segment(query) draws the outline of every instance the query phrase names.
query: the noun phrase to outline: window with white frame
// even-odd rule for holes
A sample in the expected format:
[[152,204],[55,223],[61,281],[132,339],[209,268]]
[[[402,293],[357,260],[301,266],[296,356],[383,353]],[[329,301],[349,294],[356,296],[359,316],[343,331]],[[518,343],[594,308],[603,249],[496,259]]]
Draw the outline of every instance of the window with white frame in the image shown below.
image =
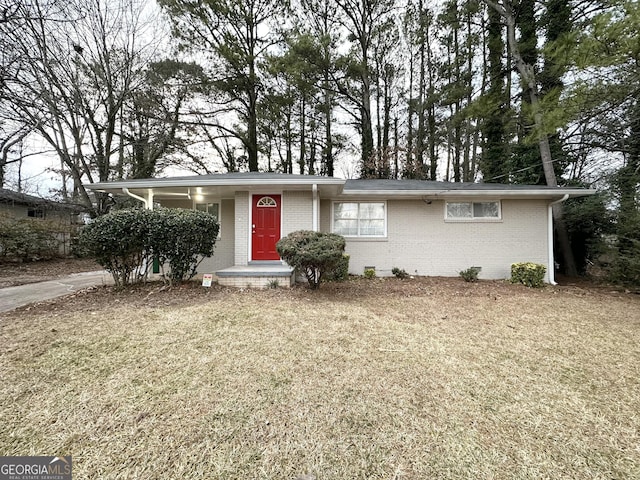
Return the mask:
[[463,220],[500,219],[501,217],[500,201],[492,201],[490,202],[446,202],[446,219],[451,220]]
[[378,237],[383,237],[386,233],[386,206],[384,202],[335,202],[333,216],[333,232],[345,236]]
[[205,212],[214,215],[217,221],[220,221],[219,210],[220,210],[219,203],[196,203],[195,208],[196,210]]

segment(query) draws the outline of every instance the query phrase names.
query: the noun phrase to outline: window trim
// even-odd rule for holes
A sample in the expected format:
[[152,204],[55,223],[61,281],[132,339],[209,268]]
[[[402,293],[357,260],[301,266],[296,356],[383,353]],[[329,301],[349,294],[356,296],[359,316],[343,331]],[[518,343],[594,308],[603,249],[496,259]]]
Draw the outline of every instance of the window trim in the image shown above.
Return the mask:
[[46,217],[46,212],[44,208],[42,207],[28,207],[27,210],[27,217],[30,218],[45,219]]
[[[388,234],[387,224],[388,226],[388,206],[386,200],[365,200],[361,201],[357,200],[336,200],[332,202],[331,217],[331,232],[336,233],[348,239],[369,240],[373,240],[386,239]],[[382,204],[384,209],[383,230],[383,235],[363,235],[359,234],[353,235],[347,235],[341,234],[335,231],[335,208],[336,204],[357,204],[359,209],[360,204]],[[359,223],[360,219],[358,213],[358,230],[359,228]]]
[[218,210],[217,221],[219,225],[219,229],[217,239],[221,239],[222,225],[222,203],[221,199],[205,199],[196,201],[195,198],[192,203],[192,210],[199,211],[203,211],[197,209],[197,205],[201,205],[216,204],[218,205]]
[[271,195],[263,195],[256,203],[256,207],[259,208],[277,208],[278,206],[277,202],[275,201]]
[[[503,221],[502,212],[502,205],[501,200],[491,199],[482,199],[468,200],[457,199],[455,200],[448,200],[444,202],[444,218],[445,222],[458,223],[467,223],[471,222],[476,223],[495,223]],[[473,203],[495,203],[498,207],[498,217],[448,217],[448,204],[452,203],[467,203],[472,205],[472,216],[473,214]]]

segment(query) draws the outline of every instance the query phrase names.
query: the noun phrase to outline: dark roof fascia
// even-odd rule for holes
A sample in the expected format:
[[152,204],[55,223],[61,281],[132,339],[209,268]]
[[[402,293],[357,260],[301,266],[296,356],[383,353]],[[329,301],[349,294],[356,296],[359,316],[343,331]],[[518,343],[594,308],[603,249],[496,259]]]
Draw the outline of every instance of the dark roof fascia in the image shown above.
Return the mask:
[[595,189],[556,187],[533,185],[438,182],[411,180],[348,180],[342,192],[343,196],[405,197],[427,197],[432,198],[443,197],[447,198],[460,197],[526,197],[553,198],[567,195],[571,197],[591,195],[596,193]]
[[0,203],[5,204],[19,205],[28,206],[50,210],[70,210],[78,212],[86,210],[86,208],[80,205],[55,201],[6,189],[0,189]]

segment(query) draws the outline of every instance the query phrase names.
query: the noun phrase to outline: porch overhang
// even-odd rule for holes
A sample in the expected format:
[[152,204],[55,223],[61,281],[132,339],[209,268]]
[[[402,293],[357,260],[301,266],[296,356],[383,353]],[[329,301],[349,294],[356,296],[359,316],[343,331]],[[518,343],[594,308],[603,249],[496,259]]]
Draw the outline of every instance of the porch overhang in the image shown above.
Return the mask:
[[236,191],[258,191],[262,189],[296,191],[314,191],[314,186],[320,197],[334,197],[340,194],[345,183],[345,179],[304,175],[291,175],[267,173],[230,173],[226,174],[202,175],[195,176],[166,178],[131,180],[85,184],[87,188],[96,191],[113,194],[120,194],[126,191],[137,196],[147,198],[152,194],[153,200],[182,199],[190,199],[197,196],[221,198],[233,198]]

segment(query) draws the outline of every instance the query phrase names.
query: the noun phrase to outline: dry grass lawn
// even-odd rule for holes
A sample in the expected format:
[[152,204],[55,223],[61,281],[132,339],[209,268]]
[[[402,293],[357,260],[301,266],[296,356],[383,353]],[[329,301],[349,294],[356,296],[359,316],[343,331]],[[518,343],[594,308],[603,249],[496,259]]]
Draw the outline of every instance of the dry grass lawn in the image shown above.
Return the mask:
[[142,295],[116,294],[107,288],[87,293],[82,299],[0,316],[0,455],[73,455],[75,479],[292,479],[308,473],[318,479],[640,479],[640,296],[574,287],[531,290],[498,282],[466,284],[459,280],[394,280],[352,281],[312,292],[299,288],[293,290],[241,291],[217,288],[179,298],[179,293],[151,291]]

